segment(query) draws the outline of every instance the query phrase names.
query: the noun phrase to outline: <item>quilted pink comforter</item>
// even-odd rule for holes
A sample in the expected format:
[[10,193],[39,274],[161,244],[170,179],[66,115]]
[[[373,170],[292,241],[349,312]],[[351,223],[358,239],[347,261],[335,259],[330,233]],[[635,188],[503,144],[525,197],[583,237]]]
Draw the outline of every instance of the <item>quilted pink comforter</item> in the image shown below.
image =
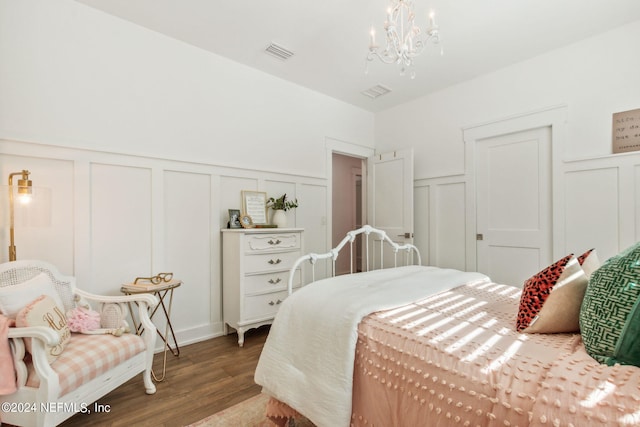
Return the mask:
[[[351,425],[356,426],[623,426],[640,425],[640,368],[629,366],[608,366],[600,364],[586,354],[579,334],[522,334],[515,331],[515,321],[520,292],[519,288],[504,285],[486,284],[459,286],[399,308],[374,313],[364,318],[359,325],[355,361]],[[280,417],[287,414],[282,405],[274,401],[269,407]]]

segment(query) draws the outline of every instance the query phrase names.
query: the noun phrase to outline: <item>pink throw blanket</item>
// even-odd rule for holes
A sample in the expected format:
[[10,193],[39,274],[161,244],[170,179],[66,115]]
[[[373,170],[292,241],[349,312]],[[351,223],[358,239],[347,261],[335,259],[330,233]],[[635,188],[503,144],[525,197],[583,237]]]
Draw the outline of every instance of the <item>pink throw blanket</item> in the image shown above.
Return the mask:
[[0,395],[4,395],[14,393],[16,390],[16,378],[13,360],[9,344],[8,335],[9,327],[14,325],[15,321],[0,314]]

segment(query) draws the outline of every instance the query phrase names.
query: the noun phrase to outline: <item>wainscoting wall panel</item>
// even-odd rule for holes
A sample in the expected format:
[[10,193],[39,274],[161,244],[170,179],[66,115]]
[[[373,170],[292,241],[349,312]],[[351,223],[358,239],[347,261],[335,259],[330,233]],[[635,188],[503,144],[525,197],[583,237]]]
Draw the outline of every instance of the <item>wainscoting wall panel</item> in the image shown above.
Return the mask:
[[[212,216],[213,205],[212,200],[216,195],[212,193],[211,174],[164,171],[164,201],[163,205],[164,217],[163,225],[159,229],[164,233],[164,258],[152,273],[171,271],[175,276],[183,281],[183,285],[174,292],[175,304],[173,311],[173,328],[183,331],[189,326],[203,325],[204,330],[191,330],[187,339],[213,332],[209,325],[212,319],[221,319],[220,303],[220,290],[217,282],[211,281],[212,244],[212,235],[219,230]],[[159,328],[164,326],[160,323],[155,323]]]
[[[75,276],[79,286],[91,292],[114,295],[120,294],[120,285],[137,277],[169,270],[185,282],[176,290],[173,303],[173,324],[179,343],[183,345],[223,334],[220,228],[226,227],[229,209],[241,209],[241,190],[265,191],[268,197],[276,197],[285,192],[299,199],[301,205],[289,217],[290,227],[303,227],[309,237],[307,249],[319,252],[327,251],[327,216],[328,180],[322,178],[174,160],[61,147],[16,141],[0,140],[0,174],[4,175],[24,169],[31,169],[34,185],[49,187],[52,195],[52,222],[50,227],[36,229],[21,227],[16,229],[18,259],[37,258],[53,263],[65,274]],[[7,261],[8,231],[4,219],[0,219],[0,262]],[[165,327],[160,317],[156,320],[159,328]]]
[[[331,245],[327,240],[327,217],[328,213],[326,208],[329,195],[327,186],[307,182],[298,184],[296,192],[300,207],[296,211],[296,215],[298,219],[297,226],[305,229],[304,234],[304,249],[305,253],[313,252],[318,253],[323,253],[330,249]],[[330,270],[316,265],[316,279],[321,278],[328,277]],[[306,284],[311,281],[311,270],[303,265],[303,272]]]
[[416,182],[414,189],[414,245],[419,249],[423,265],[430,265],[430,249],[429,240],[431,227],[430,196],[431,186]]
[[229,219],[228,212],[229,209],[236,209],[242,211],[242,199],[241,195],[242,191],[258,191],[259,185],[259,180],[256,178],[248,178],[240,176],[225,176],[220,177],[220,220],[219,228],[225,228]]
[[[553,237],[556,258],[571,252],[577,253],[595,247],[602,262],[640,240],[640,153],[628,153],[594,158],[560,161],[552,183],[556,204],[550,207],[555,218],[563,222],[553,230],[559,230]],[[471,199],[466,195],[468,184],[466,175],[424,179],[415,181],[415,218],[416,244],[423,254],[428,246],[429,258],[423,258],[423,263],[436,266],[465,269],[465,265],[475,265],[475,260],[467,258],[476,255],[464,250],[464,233],[476,233],[475,215],[469,212],[473,207],[466,206],[465,202]]]
[[[185,281],[184,287],[176,291],[174,305],[176,334],[181,345],[222,334],[220,228],[226,226],[229,208],[241,209],[241,190],[264,191],[275,197],[285,192],[298,198],[300,206],[290,218],[290,226],[305,228],[305,247],[306,251],[323,252],[329,248],[327,225],[330,221],[328,179],[163,159],[0,140],[0,173],[5,177],[11,172],[30,169],[34,185],[50,187],[52,196],[52,226],[38,229],[19,227],[15,231],[19,259],[39,258],[57,265],[64,274],[75,275],[80,286],[92,292],[118,294],[121,283],[141,274],[170,270]],[[554,170],[553,184],[554,200],[554,223],[561,222],[553,238],[558,253],[575,252],[596,246],[600,258],[604,260],[640,240],[640,152],[586,159],[562,160]],[[465,243],[465,235],[476,232],[470,193],[474,191],[466,174],[417,180],[414,184],[415,206],[415,241],[423,256],[423,264],[464,270],[474,255]],[[4,262],[7,258],[8,233],[4,218],[0,223],[0,255]]]
[[445,183],[437,185],[433,197],[435,201],[437,220],[436,264],[441,267],[465,270],[465,234],[466,230],[465,221],[465,183],[457,183]]
[[594,247],[603,255],[611,255],[617,253],[620,247],[618,232],[620,225],[618,174],[618,167],[573,171],[568,171],[565,175],[565,235],[567,251],[579,253]]
[[634,244],[640,240],[640,151],[588,159],[579,159],[565,162],[563,166],[564,190],[567,195],[565,218],[567,223],[564,239],[567,251],[575,251],[596,246],[599,258],[603,261]]
[[91,166],[91,194],[90,198],[91,214],[91,236],[90,260],[92,268],[91,291],[102,294],[117,294],[121,284],[139,275],[149,274],[153,271],[152,260],[152,231],[151,178],[152,172],[150,168],[94,163]]
[[415,186],[415,217],[416,243],[421,252],[428,254],[423,256],[423,264],[447,268],[453,268],[464,270],[466,257],[465,241],[466,223],[465,225],[466,206],[465,196],[466,186],[463,176],[452,176],[450,177],[433,178],[416,181]]
[[[28,169],[31,173],[30,178],[35,188],[46,188],[50,196],[50,223],[46,226],[37,225],[33,227],[30,222],[25,223],[16,217],[15,230],[15,242],[18,259],[40,259],[47,257],[63,271],[73,271],[74,241],[74,205],[73,201],[74,187],[73,175],[74,171],[74,162],[63,159],[46,158],[40,153],[19,155],[0,154],[0,169],[2,189],[0,193],[0,260],[8,260],[9,232],[9,212],[8,193],[5,186],[8,182],[8,174]],[[55,245],[55,252],[47,245],[41,245],[42,241],[51,242]]]
[[[295,181],[265,180],[264,187],[269,197],[277,198],[284,194],[287,194],[287,200],[295,200],[297,196],[296,193],[296,188]],[[287,226],[290,226],[296,222],[296,217],[297,209],[292,210],[288,210],[285,214],[287,218]],[[267,209],[267,220],[270,222],[273,214],[273,209]]]

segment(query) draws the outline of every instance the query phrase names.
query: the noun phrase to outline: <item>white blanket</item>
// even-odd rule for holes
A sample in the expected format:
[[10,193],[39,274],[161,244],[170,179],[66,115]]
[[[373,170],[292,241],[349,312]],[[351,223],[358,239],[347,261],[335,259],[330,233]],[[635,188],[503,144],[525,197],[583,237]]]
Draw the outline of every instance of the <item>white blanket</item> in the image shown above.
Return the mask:
[[294,408],[319,427],[348,426],[350,422],[352,401],[352,389],[355,349],[357,340],[357,326],[363,317],[373,312],[404,305],[441,291],[470,282],[490,280],[480,273],[469,273],[456,270],[417,266],[407,266],[321,280],[307,285],[286,299],[280,308],[272,326],[258,363],[255,375],[255,382],[263,387],[265,392]]

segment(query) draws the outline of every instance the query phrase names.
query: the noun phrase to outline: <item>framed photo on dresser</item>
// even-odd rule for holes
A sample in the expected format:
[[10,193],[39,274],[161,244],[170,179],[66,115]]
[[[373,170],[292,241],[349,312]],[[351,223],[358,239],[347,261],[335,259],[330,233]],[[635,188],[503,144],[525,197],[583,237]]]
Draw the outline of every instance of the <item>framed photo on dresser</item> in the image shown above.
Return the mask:
[[266,203],[267,201],[266,192],[252,191],[243,190],[241,193],[242,195],[242,213],[250,216],[254,225],[267,224],[267,210]]
[[242,228],[242,226],[240,222],[240,217],[241,213],[239,209],[230,209],[228,210],[229,214],[229,228]]

